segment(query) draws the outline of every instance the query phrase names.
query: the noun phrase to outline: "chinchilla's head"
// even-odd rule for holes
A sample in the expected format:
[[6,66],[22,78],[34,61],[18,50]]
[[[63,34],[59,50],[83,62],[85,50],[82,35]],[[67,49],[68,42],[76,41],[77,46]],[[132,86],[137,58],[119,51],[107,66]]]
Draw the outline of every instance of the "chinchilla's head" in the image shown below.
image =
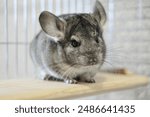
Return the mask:
[[105,51],[106,49],[105,44],[103,38],[103,27],[106,21],[106,15],[105,11],[103,7],[99,1],[96,1],[94,12],[89,14],[75,14],[70,16],[66,15],[62,16],[63,17],[58,17],[46,11],[42,12],[39,18],[40,24],[44,32],[51,37],[51,39],[57,43],[59,47],[60,45],[63,49],[63,52],[66,58],[65,58],[67,62],[68,63],[72,65],[83,66],[102,65],[103,62],[105,57]]

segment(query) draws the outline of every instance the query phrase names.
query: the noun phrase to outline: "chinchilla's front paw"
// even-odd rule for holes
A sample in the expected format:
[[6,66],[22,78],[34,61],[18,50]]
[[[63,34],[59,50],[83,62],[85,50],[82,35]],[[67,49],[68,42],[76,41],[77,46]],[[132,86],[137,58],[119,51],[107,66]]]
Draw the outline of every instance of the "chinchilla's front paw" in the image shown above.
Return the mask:
[[96,81],[94,79],[95,73],[94,72],[92,73],[87,73],[83,74],[80,76],[80,80],[87,83],[95,83]]
[[65,79],[64,82],[68,84],[77,84],[78,82],[74,79]]

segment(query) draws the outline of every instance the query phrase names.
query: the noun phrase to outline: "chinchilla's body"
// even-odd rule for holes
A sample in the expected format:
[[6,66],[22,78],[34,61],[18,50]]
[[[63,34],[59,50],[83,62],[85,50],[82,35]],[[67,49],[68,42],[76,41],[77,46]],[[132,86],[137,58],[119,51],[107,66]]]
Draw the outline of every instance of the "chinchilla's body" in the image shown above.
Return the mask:
[[50,79],[54,78],[57,79],[62,80],[67,83],[76,83],[79,81],[83,81],[93,83],[96,81],[93,78],[94,76],[99,70],[104,61],[106,49],[102,34],[103,32],[103,26],[106,20],[106,15],[103,7],[99,1],[96,2],[94,13],[88,14],[74,14],[62,15],[58,17],[51,13],[47,11],[42,12],[39,18],[40,24],[43,29],[39,33],[33,40],[30,47],[31,56],[37,72],[38,76],[42,79]]

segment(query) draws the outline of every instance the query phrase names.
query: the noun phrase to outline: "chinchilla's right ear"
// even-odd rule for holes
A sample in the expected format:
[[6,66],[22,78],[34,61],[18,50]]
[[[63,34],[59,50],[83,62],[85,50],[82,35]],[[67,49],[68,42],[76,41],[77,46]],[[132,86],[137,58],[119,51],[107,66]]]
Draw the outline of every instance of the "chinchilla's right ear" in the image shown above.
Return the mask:
[[104,8],[102,4],[101,4],[99,0],[96,0],[96,1],[93,14],[97,21],[103,26],[105,23],[107,19],[106,13]]
[[45,33],[52,37],[52,39],[56,42],[61,40],[64,39],[65,26],[65,22],[59,19],[58,17],[51,13],[47,11],[43,11],[40,15],[39,17],[39,21],[42,28]]

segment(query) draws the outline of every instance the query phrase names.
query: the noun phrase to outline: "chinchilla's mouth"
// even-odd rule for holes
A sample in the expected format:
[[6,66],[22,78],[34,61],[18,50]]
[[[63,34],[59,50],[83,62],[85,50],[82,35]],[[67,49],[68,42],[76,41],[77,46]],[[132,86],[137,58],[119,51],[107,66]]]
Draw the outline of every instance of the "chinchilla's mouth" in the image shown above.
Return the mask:
[[92,65],[77,65],[77,68],[81,68],[85,69],[88,68],[99,67],[99,64],[96,64]]
[[91,68],[101,67],[103,63],[101,63],[97,62],[99,63],[89,64],[74,64],[73,67],[78,68],[82,68],[80,69],[84,68],[82,69]]

